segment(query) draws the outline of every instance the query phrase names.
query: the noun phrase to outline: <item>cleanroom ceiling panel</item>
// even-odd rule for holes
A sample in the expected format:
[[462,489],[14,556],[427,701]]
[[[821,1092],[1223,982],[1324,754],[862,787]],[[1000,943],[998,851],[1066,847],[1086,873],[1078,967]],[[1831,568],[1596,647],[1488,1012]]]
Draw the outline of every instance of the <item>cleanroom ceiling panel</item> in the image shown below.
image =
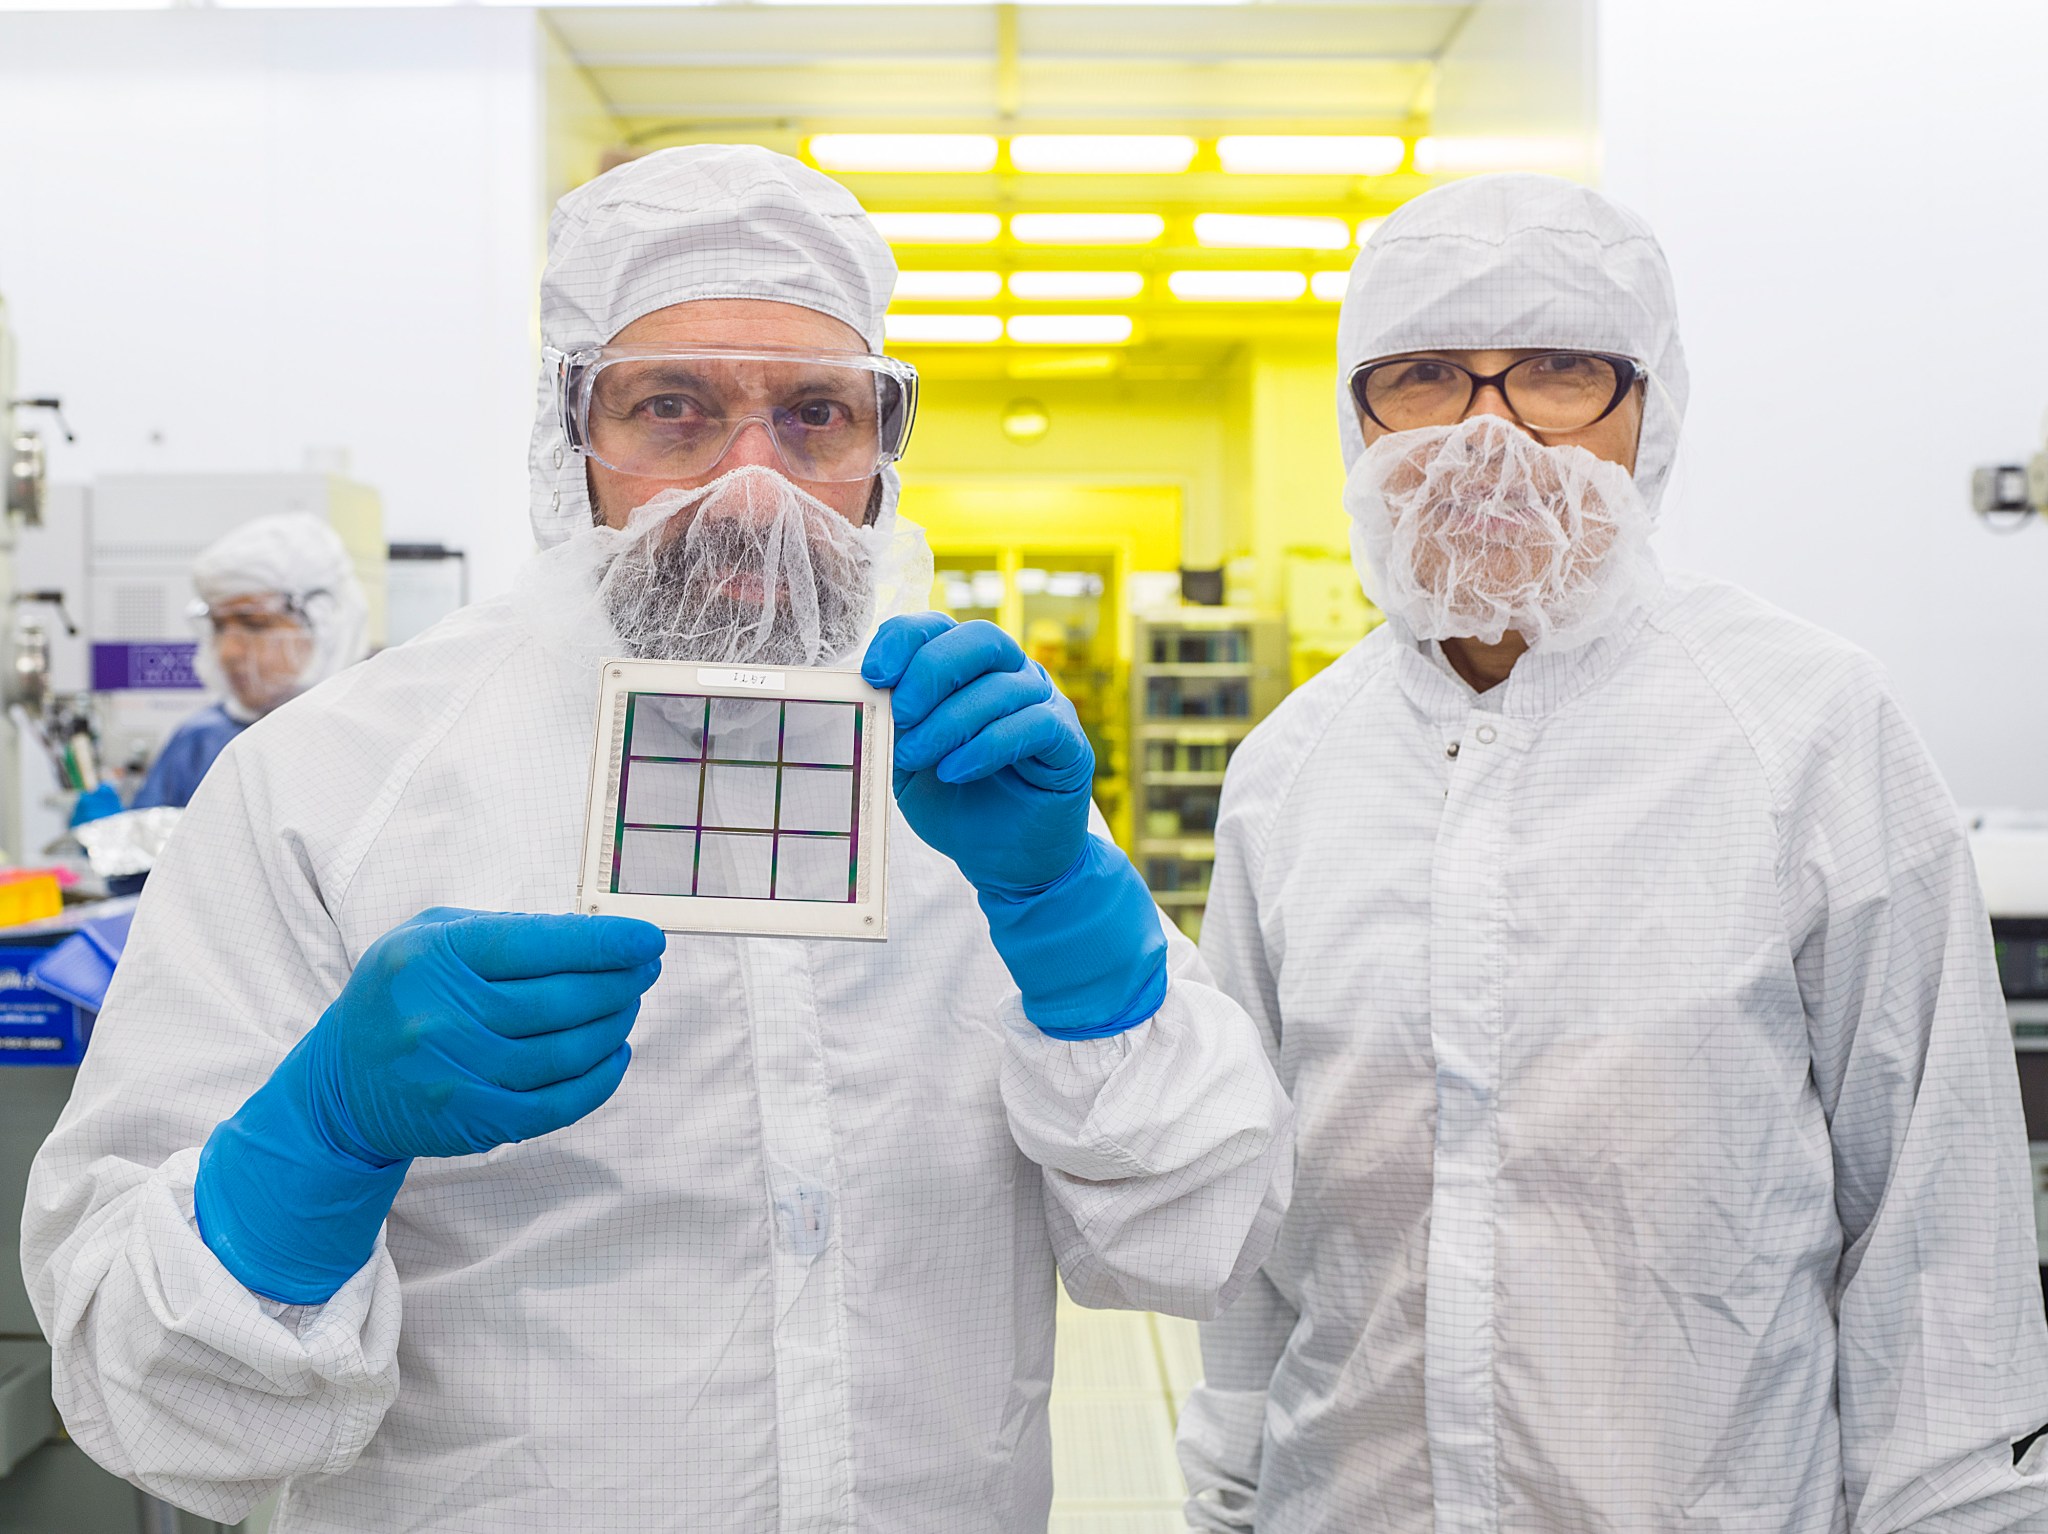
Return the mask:
[[1454,36],[1471,6],[1360,3],[1223,6],[717,5],[682,8],[565,8],[545,13],[565,51],[615,114],[638,128],[754,120],[786,132],[889,127],[985,126],[1070,128],[1082,124],[1211,129],[1217,124],[1400,119],[1412,113],[1438,55]]

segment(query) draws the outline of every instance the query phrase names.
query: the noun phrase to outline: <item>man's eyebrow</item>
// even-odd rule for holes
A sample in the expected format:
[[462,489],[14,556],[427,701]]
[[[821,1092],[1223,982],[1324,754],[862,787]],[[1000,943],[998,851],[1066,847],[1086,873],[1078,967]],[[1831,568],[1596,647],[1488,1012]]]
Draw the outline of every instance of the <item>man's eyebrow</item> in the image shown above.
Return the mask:
[[683,365],[653,363],[634,366],[630,372],[615,367],[609,368],[599,375],[598,386],[601,390],[609,383],[612,387],[641,386],[675,387],[700,389],[708,386],[704,376]]

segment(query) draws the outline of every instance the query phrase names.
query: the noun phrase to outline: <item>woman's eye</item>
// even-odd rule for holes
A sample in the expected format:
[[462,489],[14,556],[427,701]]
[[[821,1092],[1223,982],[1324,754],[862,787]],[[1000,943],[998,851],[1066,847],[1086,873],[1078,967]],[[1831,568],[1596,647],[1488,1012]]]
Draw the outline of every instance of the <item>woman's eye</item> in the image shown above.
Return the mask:
[[1535,371],[1553,375],[1567,375],[1585,371],[1589,365],[1589,359],[1572,354],[1556,354],[1535,359]]
[[1437,384],[1445,381],[1449,375],[1448,370],[1442,363],[1420,362],[1411,365],[1402,375],[1401,381],[1408,384],[1430,385]]

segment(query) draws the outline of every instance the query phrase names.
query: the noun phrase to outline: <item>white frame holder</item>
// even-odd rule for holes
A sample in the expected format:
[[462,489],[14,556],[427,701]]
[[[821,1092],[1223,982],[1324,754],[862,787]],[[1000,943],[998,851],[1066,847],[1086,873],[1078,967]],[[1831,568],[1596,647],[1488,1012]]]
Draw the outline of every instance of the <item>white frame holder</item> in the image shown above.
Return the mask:
[[[868,685],[856,670],[714,666],[681,661],[611,659],[601,663],[598,711],[575,909],[580,913],[640,917],[670,932],[867,940],[886,940],[887,844],[892,805],[894,728],[888,693]],[[854,809],[855,900],[839,902],[617,893],[610,889],[628,701],[633,693],[725,697],[757,701],[857,703],[861,708],[861,759]]]

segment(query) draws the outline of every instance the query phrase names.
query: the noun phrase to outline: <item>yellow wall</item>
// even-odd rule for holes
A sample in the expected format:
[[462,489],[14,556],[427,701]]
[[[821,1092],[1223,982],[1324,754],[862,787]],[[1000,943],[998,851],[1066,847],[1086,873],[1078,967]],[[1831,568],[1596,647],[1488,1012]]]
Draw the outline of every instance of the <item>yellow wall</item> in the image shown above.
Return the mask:
[[[1335,426],[1335,364],[1331,346],[1281,346],[1252,342],[1223,355],[1203,377],[995,381],[933,377],[923,391],[915,434],[902,469],[914,501],[918,486],[962,479],[1064,480],[1088,484],[1176,485],[1182,490],[1182,565],[1212,569],[1244,554],[1254,557],[1259,605],[1278,609],[1283,603],[1285,554],[1302,548],[1342,555],[1348,545],[1341,499],[1343,476]],[[1045,405],[1052,427],[1039,442],[1018,444],[1003,436],[1004,408],[1022,398]]]

